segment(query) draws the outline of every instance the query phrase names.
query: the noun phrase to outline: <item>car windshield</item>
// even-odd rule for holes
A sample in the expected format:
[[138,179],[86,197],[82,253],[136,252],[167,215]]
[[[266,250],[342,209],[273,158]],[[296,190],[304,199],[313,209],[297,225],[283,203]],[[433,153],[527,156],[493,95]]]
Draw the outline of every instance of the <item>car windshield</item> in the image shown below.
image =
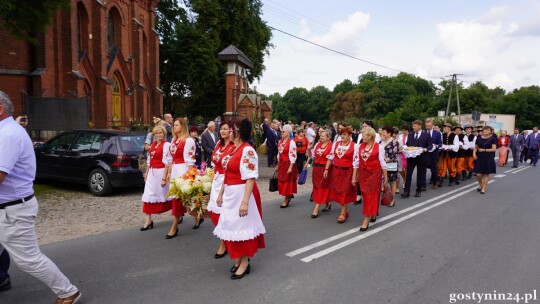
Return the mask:
[[118,138],[122,152],[125,154],[133,154],[137,155],[143,152],[144,148],[145,140],[145,136],[143,135],[120,135],[122,136],[118,136]]

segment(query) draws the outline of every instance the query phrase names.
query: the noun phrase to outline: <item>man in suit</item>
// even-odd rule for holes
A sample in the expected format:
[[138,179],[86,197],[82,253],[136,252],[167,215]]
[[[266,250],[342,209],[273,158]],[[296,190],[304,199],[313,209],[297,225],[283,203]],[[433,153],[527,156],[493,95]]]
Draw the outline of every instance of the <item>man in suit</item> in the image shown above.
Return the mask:
[[338,133],[338,126],[337,122],[334,122],[332,125],[331,129],[332,135],[331,141],[333,141],[336,136]]
[[525,141],[524,142],[524,137],[520,134],[519,129],[515,128],[514,133],[510,138],[509,147],[512,152],[513,161],[513,165],[512,168],[517,168],[519,164],[520,157],[521,151],[524,145]]
[[527,145],[529,153],[529,156],[531,160],[531,165],[536,166],[536,165],[538,161],[540,142],[540,134],[538,134],[538,127],[534,127],[533,129],[533,133],[529,135],[526,145]]
[[163,115],[163,118],[165,122],[165,125],[164,125],[167,132],[166,136],[166,140],[167,142],[171,142],[173,137],[172,130],[172,126],[174,122],[173,116],[169,113],[167,113]]
[[216,132],[216,126],[214,121],[210,121],[207,125],[207,130],[201,134],[201,142],[202,148],[204,152],[204,160],[206,164],[210,166],[211,164],[211,156],[216,145],[219,139],[219,135]]
[[529,157],[527,143],[529,136],[528,131],[523,131],[522,137],[523,135],[524,141],[523,150],[521,151],[520,160],[521,164],[523,162],[527,162],[527,161]]
[[277,131],[278,126],[276,121],[272,121],[269,127],[268,120],[265,120],[263,124],[263,131],[265,135],[266,139],[267,151],[267,157],[268,167],[274,166],[274,159],[277,155],[277,144],[279,139]]
[[[433,129],[433,123],[431,119],[427,119],[425,123],[426,127],[426,131],[432,139],[432,148],[430,148],[428,152],[429,158],[429,163],[428,165],[431,172],[430,184],[433,184],[433,189],[438,189],[438,182],[437,165],[439,157],[439,150],[442,146],[442,134],[438,131]],[[422,186],[422,191],[426,191],[426,180],[424,179]]]
[[408,198],[410,195],[411,181],[413,172],[415,168],[418,168],[417,173],[417,180],[415,197],[420,197],[422,189],[422,182],[425,181],[427,165],[429,161],[428,151],[432,148],[432,140],[428,133],[422,131],[422,122],[419,120],[414,120],[412,124],[413,132],[410,132],[407,142],[409,147],[416,147],[421,149],[422,153],[414,158],[407,158],[407,178],[404,191],[404,193],[400,195],[404,198]]

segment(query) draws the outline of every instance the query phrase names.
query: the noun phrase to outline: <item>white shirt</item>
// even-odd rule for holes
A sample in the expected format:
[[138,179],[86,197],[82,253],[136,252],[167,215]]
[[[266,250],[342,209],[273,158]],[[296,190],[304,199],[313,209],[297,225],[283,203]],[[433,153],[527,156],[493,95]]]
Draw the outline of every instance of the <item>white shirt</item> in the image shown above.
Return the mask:
[[316,135],[315,131],[311,128],[308,128],[306,132],[306,136],[308,140],[309,143],[313,143],[314,139],[315,139]]
[[6,173],[5,179],[0,185],[0,204],[20,199],[33,194],[33,182],[35,178],[36,168],[36,161],[33,146],[30,138],[22,126],[19,125],[11,116],[0,121],[0,171]]
[[216,140],[214,132],[209,132],[211,136],[214,143],[216,143]]

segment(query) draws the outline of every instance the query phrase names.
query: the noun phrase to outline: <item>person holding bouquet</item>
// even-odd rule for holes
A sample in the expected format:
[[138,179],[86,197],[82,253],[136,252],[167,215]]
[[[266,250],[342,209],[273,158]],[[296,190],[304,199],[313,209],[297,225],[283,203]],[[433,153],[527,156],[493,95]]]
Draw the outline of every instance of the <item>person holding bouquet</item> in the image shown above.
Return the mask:
[[264,235],[266,231],[262,219],[262,210],[260,193],[256,183],[258,176],[258,157],[256,151],[250,146],[249,141],[252,130],[252,123],[245,118],[241,123],[236,122],[232,124],[232,129],[235,147],[222,161],[225,172],[224,184],[216,200],[217,205],[222,208],[218,223],[213,233],[219,238],[224,241],[231,259],[235,260],[235,265],[230,270],[233,274],[230,279],[240,279],[250,273],[250,259],[258,250],[265,247]]
[[[210,212],[210,217],[215,227],[218,224],[221,211],[221,207],[217,207],[216,200],[224,182],[225,171],[222,165],[222,161],[225,156],[230,154],[235,146],[231,139],[231,122],[223,122],[220,126],[219,134],[220,138],[214,149],[210,159],[214,168],[214,178],[212,182],[212,187],[209,202],[206,209]],[[224,257],[227,253],[225,243],[222,239],[217,252],[213,257],[217,259]]]
[[[178,118],[174,121],[173,128],[173,138],[170,147],[170,153],[172,156],[172,161],[171,172],[168,178],[174,181],[177,178],[183,176],[186,172],[192,168],[195,163],[195,141],[190,137],[188,132],[187,123],[184,118]],[[184,215],[187,211],[180,198],[169,197],[172,201],[172,208],[173,222],[169,232],[166,236],[166,239],[170,239],[176,237],[178,233],[178,229],[177,227],[182,221]]]
[[170,152],[170,144],[165,140],[166,130],[161,124],[153,128],[152,132],[156,140],[151,145],[149,150],[148,167],[145,176],[145,186],[142,198],[143,204],[142,211],[145,217],[145,225],[139,230],[144,231],[153,228],[153,222],[151,218],[152,214],[164,213],[172,209],[172,201],[167,199],[167,194],[169,190],[169,169],[172,158]]
[[[359,148],[359,154],[358,175],[353,177],[354,183],[358,179],[364,203],[363,208],[364,219],[359,231],[367,231],[370,221],[374,222],[379,210],[379,200],[380,194],[388,182],[387,170],[385,158],[385,148],[374,142],[376,135],[374,128],[367,127],[363,129],[362,133],[363,137],[363,142]],[[383,136],[387,139],[389,138],[388,132],[392,132],[389,127],[385,127]],[[387,142],[387,146],[392,143]],[[384,175],[384,184],[383,182]]]
[[337,219],[338,223],[344,223],[348,217],[348,212],[347,208],[349,203],[356,201],[356,192],[357,186],[356,173],[358,166],[358,145],[352,139],[352,127],[343,127],[340,131],[340,136],[341,140],[334,143],[331,152],[328,156],[324,171],[327,175],[331,165],[333,165],[330,186],[330,199],[341,205],[341,212]]
[[296,143],[290,137],[292,130],[292,126],[288,124],[282,127],[282,138],[279,142],[278,147],[278,172],[277,176],[278,178],[278,190],[280,195],[284,196],[284,200],[279,208],[287,208],[292,198],[297,191],[297,186],[298,170],[296,165],[297,153]]
[[325,165],[326,165],[328,156],[331,152],[332,148],[332,144],[330,140],[331,136],[331,130],[324,130],[320,134],[320,140],[312,150],[312,158],[314,159],[312,179],[313,186],[312,199],[315,204],[315,207],[311,215],[312,218],[317,218],[319,213],[320,204],[324,204],[327,206],[323,209],[323,213],[331,209],[330,200],[330,179],[332,175],[332,167],[325,171]]

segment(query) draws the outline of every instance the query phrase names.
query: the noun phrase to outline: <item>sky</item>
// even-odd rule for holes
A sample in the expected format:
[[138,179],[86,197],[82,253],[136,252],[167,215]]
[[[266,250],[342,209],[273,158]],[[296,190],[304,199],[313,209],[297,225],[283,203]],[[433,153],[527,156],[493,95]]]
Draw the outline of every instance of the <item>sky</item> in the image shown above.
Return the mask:
[[[382,75],[394,76],[401,70],[430,80],[437,84],[450,74],[459,74],[458,79],[466,86],[480,80],[491,88],[500,87],[508,91],[524,86],[540,85],[540,0],[493,1],[481,0],[455,0],[451,1],[431,0],[370,0],[263,0],[263,19],[272,27],[290,34],[359,59],[350,58],[313,45],[275,30],[271,42],[274,46],[264,61],[266,68],[260,80],[253,83],[258,92],[268,95],[278,92],[282,95],[294,87],[312,88],[321,84],[331,90],[346,78],[356,83],[359,76],[372,70]],[[367,64],[365,60],[376,64]]]

